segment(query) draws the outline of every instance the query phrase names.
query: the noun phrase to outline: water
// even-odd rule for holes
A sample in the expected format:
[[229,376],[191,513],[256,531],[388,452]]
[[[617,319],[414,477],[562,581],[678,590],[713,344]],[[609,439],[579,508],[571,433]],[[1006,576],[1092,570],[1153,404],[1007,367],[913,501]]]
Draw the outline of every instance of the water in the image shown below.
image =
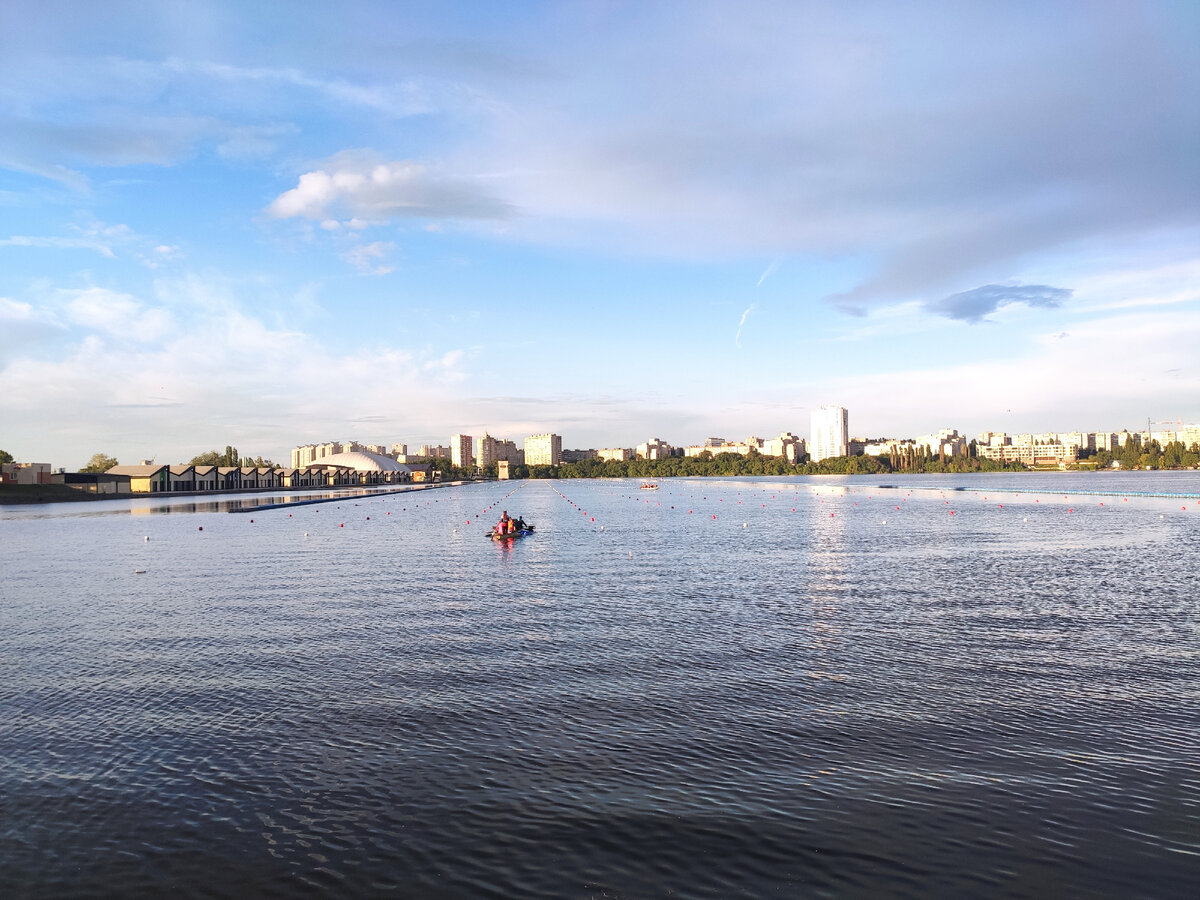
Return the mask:
[[[432,897],[1198,896],[1200,879],[1200,498],[1083,494],[1083,490],[1200,494],[1198,473],[667,480],[653,493],[630,481],[571,481],[476,485],[239,515],[188,501],[135,500],[0,510],[0,893],[10,898],[158,894],[232,896],[385,895]],[[503,508],[538,524],[538,534],[503,547],[484,536]]]

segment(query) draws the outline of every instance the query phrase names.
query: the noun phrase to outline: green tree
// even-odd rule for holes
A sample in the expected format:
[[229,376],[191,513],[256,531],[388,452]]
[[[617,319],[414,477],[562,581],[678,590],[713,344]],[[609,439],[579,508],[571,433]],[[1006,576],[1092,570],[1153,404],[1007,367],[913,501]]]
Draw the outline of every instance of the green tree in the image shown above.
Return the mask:
[[266,467],[278,467],[276,463],[261,456],[241,458],[236,447],[227,445],[223,453],[214,449],[198,455],[194,457],[185,464],[202,466],[211,465],[221,466]]
[[8,464],[14,462],[14,457],[8,452],[0,449],[0,463]]
[[98,452],[93,455],[89,461],[80,471],[87,473],[102,473],[119,464],[116,458]]

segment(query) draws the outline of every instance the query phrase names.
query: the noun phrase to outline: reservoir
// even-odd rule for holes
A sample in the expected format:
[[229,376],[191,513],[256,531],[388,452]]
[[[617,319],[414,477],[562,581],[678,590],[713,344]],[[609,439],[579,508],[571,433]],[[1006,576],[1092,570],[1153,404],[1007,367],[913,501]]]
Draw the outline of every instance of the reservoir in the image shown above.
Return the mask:
[[[1196,897],[1200,890],[1200,472],[665,479],[651,492],[634,480],[491,482],[229,515],[233,502],[146,498],[0,509],[0,894],[7,897],[139,895],[598,898],[928,896]],[[537,524],[536,535],[497,545],[486,534],[504,510]],[[242,505],[279,499],[240,495]]]

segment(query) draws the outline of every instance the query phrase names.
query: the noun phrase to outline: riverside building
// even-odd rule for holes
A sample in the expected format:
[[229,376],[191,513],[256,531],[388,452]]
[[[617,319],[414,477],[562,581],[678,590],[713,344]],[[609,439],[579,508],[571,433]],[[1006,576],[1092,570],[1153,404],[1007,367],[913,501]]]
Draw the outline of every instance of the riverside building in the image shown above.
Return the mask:
[[528,436],[524,441],[525,461],[527,465],[544,465],[557,466],[561,464],[562,458],[562,439],[560,435],[549,433]]
[[450,437],[451,460],[453,465],[461,467],[471,466],[474,462],[473,439],[472,435],[455,434]]
[[636,448],[636,455],[638,459],[653,460],[658,460],[667,458],[675,454],[671,445],[657,438],[653,438],[648,441],[641,444]]
[[848,410],[838,406],[823,406],[811,412],[811,436],[809,448],[811,462],[818,462],[824,459],[848,455]]
[[477,460],[479,467],[485,467],[502,461],[513,465],[523,463],[523,453],[513,441],[495,438],[486,433],[478,439]]

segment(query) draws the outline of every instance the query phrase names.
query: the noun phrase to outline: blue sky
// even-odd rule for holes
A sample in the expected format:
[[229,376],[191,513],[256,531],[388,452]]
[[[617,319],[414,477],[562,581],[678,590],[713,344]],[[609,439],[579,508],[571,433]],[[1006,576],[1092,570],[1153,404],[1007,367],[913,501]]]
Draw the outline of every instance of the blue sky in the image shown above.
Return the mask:
[[1018,431],[1137,428],[1149,419],[1200,421],[1200,12],[1196,3],[343,3],[8,3],[0,10],[0,446],[20,458],[76,467],[95,452],[172,462],[227,444],[282,460],[293,445],[326,439],[443,444],[454,431],[512,437],[554,429],[569,447],[630,446],[655,435],[677,444],[806,430],[811,408],[844,404],[857,436],[908,436],[943,427]]

